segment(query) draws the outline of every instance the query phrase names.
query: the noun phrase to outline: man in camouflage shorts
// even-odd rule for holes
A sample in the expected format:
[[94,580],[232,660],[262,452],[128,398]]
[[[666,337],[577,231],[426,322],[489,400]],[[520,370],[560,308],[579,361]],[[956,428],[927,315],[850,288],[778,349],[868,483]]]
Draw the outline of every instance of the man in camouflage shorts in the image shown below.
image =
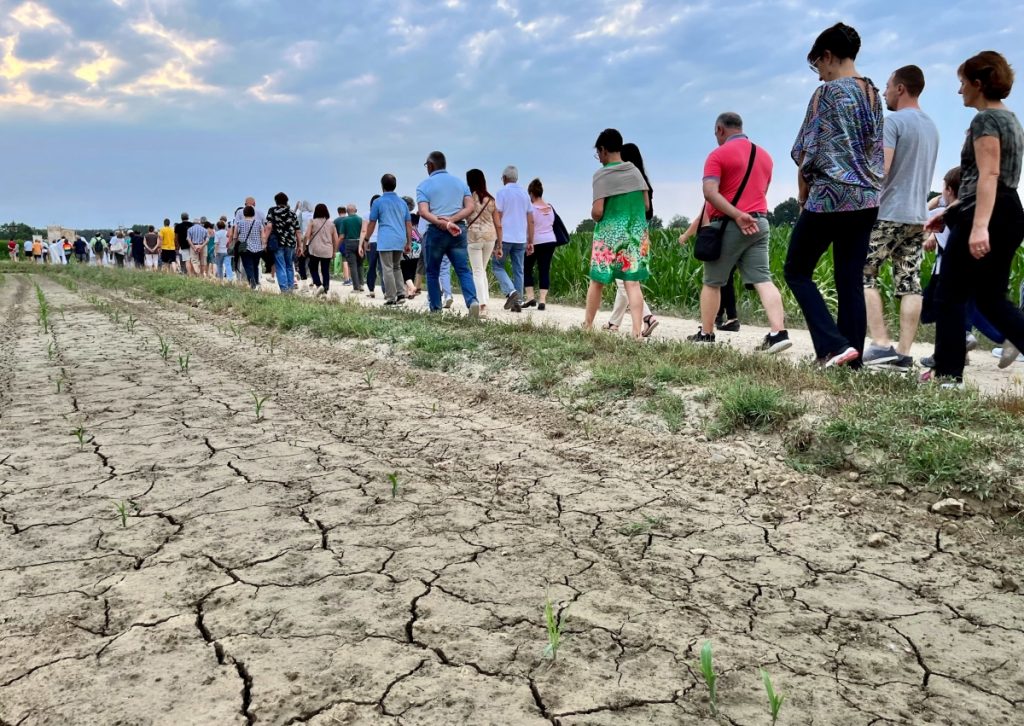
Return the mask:
[[[919,324],[923,300],[920,279],[920,269],[923,257],[924,223],[927,219],[927,198],[936,163],[939,141],[937,127],[921,109],[918,100],[924,88],[924,74],[917,66],[906,66],[895,71],[889,79],[885,91],[886,104],[891,113],[885,118],[884,131],[885,172],[878,218],[873,230],[864,271],[865,302],[871,343],[866,347],[862,359],[865,366],[883,366],[908,372],[913,366],[913,359],[909,354]],[[877,287],[879,271],[886,259],[891,261],[896,297],[900,302],[900,335],[898,345],[894,348],[885,323],[883,302]]]

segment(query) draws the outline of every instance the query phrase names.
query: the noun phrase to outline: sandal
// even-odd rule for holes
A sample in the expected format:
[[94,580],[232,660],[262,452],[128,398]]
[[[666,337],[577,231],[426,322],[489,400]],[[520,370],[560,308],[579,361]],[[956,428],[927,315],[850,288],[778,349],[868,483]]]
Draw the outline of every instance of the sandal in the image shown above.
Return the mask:
[[646,338],[650,336],[654,330],[659,325],[659,321],[652,314],[647,316],[643,319],[644,323],[644,326],[641,332],[642,337]]
[[601,329],[608,332],[618,332],[620,326],[615,325],[608,321]]

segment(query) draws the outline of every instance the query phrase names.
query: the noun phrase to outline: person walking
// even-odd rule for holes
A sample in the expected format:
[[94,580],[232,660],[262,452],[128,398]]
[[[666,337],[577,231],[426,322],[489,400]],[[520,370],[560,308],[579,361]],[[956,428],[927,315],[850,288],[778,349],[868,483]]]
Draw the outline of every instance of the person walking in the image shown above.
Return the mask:
[[[360,257],[364,257],[367,261],[367,271],[365,277],[365,285],[368,289],[367,297],[375,298],[375,289],[378,276],[383,283],[383,275],[378,248],[377,229],[369,230],[366,220],[361,220],[362,227],[360,231]],[[376,194],[371,197],[370,202],[371,207],[379,199],[381,195]]]
[[618,279],[623,279],[630,310],[633,338],[641,340],[644,301],[640,283],[648,278],[649,239],[646,212],[650,204],[648,185],[634,164],[622,161],[623,138],[618,130],[609,128],[601,132],[595,143],[595,157],[602,165],[592,178],[593,200],[591,216],[596,223],[593,238],[588,290],[583,328],[590,331],[600,305],[604,286]]
[[[297,202],[295,211],[300,221],[300,238],[304,239],[307,232],[312,221],[313,215],[312,206],[308,201],[304,201]],[[307,280],[308,274],[308,261],[305,255],[298,252],[301,247],[296,249],[296,266],[299,279],[303,282]]]
[[1005,58],[995,51],[985,51],[966,60],[958,70],[963,106],[976,109],[961,154],[961,182],[958,201],[928,222],[927,229],[934,232],[950,226],[950,235],[943,255],[942,272],[936,293],[937,318],[936,323],[935,367],[922,375],[922,380],[945,379],[948,385],[961,385],[966,351],[964,334],[967,302],[973,298],[979,312],[1005,336],[999,367],[1011,366],[1024,346],[1024,314],[1007,299],[1011,267],[1024,235],[1024,212],[1018,190],[1024,155],[1024,131],[1018,118],[1003,102],[1012,90],[1015,75]]
[[332,273],[335,278],[342,276],[343,284],[350,284],[349,276],[347,273],[347,263],[345,257],[345,247],[343,235],[343,227],[344,220],[347,215],[347,208],[344,206],[337,206],[337,212],[338,216],[334,218],[333,223],[339,236],[339,248],[333,258],[332,263]]
[[110,250],[114,257],[117,268],[124,268],[127,246],[122,230],[118,230],[115,234],[110,243]]
[[295,283],[295,252],[299,244],[300,236],[300,220],[289,206],[288,197],[283,191],[274,196],[275,206],[268,210],[266,217],[268,228],[268,246],[273,252],[275,260],[274,268],[280,292],[287,295],[294,291]]
[[406,288],[406,298],[411,299],[419,294],[422,281],[422,276],[420,272],[422,249],[422,241],[418,230],[419,220],[419,215],[413,211],[416,205],[410,197],[402,197],[410,210],[410,219],[412,226],[411,237],[409,249],[403,256],[401,266]]
[[[899,371],[910,371],[914,362],[910,352],[921,317],[923,294],[920,278],[923,256],[924,224],[928,220],[927,199],[938,155],[939,135],[936,125],[920,108],[919,98],[925,86],[924,74],[918,66],[910,65],[897,69],[889,78],[884,93],[885,104],[891,113],[884,121],[884,178],[877,221],[871,235],[863,279],[868,327],[872,340],[864,352],[863,361],[864,366],[886,366]],[[886,260],[891,261],[896,296],[900,309],[900,334],[897,347],[893,347],[885,321],[883,301],[877,285],[878,274]]]
[[771,278],[768,246],[769,234],[767,193],[772,178],[773,162],[768,152],[754,144],[744,132],[742,118],[734,112],[724,112],[717,117],[714,132],[718,146],[706,159],[703,177],[703,192],[706,202],[705,214],[721,236],[721,252],[718,259],[703,261],[703,284],[700,301],[701,328],[687,340],[697,343],[715,343],[714,321],[720,306],[720,289],[730,281],[733,268],[737,268],[744,283],[753,286],[760,297],[771,329],[757,349],[774,354],[790,348],[792,344],[784,325],[784,315],[781,295]]
[[[650,225],[654,217],[653,204],[653,195],[654,191],[647,174],[640,150],[635,143],[624,143],[621,155],[623,162],[629,162],[636,166],[648,187],[649,203],[647,207],[645,216],[648,224],[648,238],[650,233]],[[622,279],[617,278],[615,282],[616,286],[616,293],[610,318],[604,327],[605,330],[614,332],[618,330],[625,315],[629,308],[628,297],[625,291],[625,285]],[[648,338],[659,324],[645,299],[643,309],[643,328],[641,332],[641,337]]]
[[[806,59],[823,83],[812,96],[791,155],[799,169],[798,186],[802,211],[793,229],[783,274],[801,309],[809,329],[818,361],[825,366],[859,366],[867,327],[863,287],[863,274],[871,231],[877,217],[884,166],[882,109],[879,92],[870,79],[862,77],[854,64],[862,41],[855,28],[839,23],[820,33]],[[830,246],[832,251],[836,292],[838,301],[838,321],[833,318],[813,278],[815,266]]]
[[430,225],[426,232],[425,240],[426,274],[430,311],[438,312],[442,311],[441,287],[439,279],[442,259],[448,258],[457,276],[470,319],[479,319],[480,308],[468,256],[467,232],[465,222],[473,213],[473,199],[467,184],[448,173],[446,158],[441,151],[432,151],[424,164],[429,176],[417,187],[416,196],[420,217]]
[[181,274],[189,275],[193,270],[192,261],[191,246],[189,242],[189,232],[193,225],[192,224],[188,213],[181,213],[181,221],[174,225],[174,230],[178,253],[178,258]]
[[332,222],[329,210],[326,204],[319,203],[315,205],[313,220],[301,245],[308,260],[309,272],[313,282],[313,294],[319,296],[326,296],[330,290],[331,263],[334,253],[338,246],[338,233]]
[[129,243],[129,247],[134,267],[137,269],[143,269],[145,265],[145,253],[143,232],[142,234],[133,228],[128,237]]
[[250,289],[254,290],[259,287],[259,263],[263,256],[264,246],[263,230],[264,224],[262,217],[258,216],[255,209],[252,205],[247,204],[242,210],[241,221],[237,221],[234,230],[240,246],[240,257]]
[[[532,251],[534,229],[533,208],[528,194],[518,183],[519,173],[517,167],[509,165],[502,172],[502,187],[495,196],[497,223],[503,232],[497,241],[491,263],[493,273],[506,299],[504,309],[520,313],[524,290],[524,265],[527,248]],[[511,262],[512,278],[506,273],[505,263],[506,258]]]
[[146,269],[156,270],[159,266],[160,260],[160,239],[153,225],[149,225],[143,239],[144,251],[144,265]]
[[364,283],[362,266],[363,246],[363,219],[357,214],[358,210],[357,205],[353,203],[347,206],[345,216],[340,218],[341,225],[336,218],[335,223],[339,236],[339,248],[343,252],[345,264],[343,269],[346,279],[350,281],[353,292],[364,292]]
[[[557,241],[554,229],[556,215],[553,207],[544,200],[544,188],[540,179],[534,178],[527,187],[533,209],[534,231],[532,248],[528,249],[524,262],[524,285],[525,301],[522,308],[536,307],[540,312],[546,310],[546,301],[550,285],[550,272]],[[535,280],[534,273],[536,269],[537,275],[536,280],[539,285],[537,296],[534,292]]]
[[382,286],[384,290],[385,305],[393,306],[405,303],[405,289],[401,268],[402,254],[411,250],[412,225],[410,213],[406,202],[395,193],[397,182],[395,175],[385,174],[381,180],[382,195],[372,204],[368,220],[366,234],[367,238],[377,230],[377,247],[382,269]]
[[494,198],[487,189],[485,174],[479,169],[471,169],[466,174],[467,184],[472,194],[474,209],[473,214],[468,223],[468,252],[480,309],[481,317],[486,317],[490,295],[487,269],[497,242],[502,237],[502,229]]

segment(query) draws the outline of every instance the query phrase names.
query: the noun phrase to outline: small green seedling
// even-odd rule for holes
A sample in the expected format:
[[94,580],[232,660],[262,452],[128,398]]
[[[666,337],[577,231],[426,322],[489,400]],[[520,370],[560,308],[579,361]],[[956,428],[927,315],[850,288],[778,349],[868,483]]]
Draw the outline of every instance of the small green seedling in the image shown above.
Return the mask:
[[66,321],[65,314],[65,310],[63,306],[59,306],[57,309],[61,317],[62,321]]
[[369,389],[373,390],[373,384],[375,377],[375,372],[371,370],[366,370],[363,375],[363,379]]
[[73,434],[77,439],[81,450],[84,446],[85,438],[86,431],[81,425],[72,431]]
[[271,335],[268,340],[269,353],[273,354],[279,339],[277,335]]
[[135,333],[135,328],[137,323],[137,319],[130,315],[126,323],[126,328],[130,335]]
[[57,378],[55,382],[56,387],[56,391],[59,395],[63,389],[64,378]]
[[544,651],[544,655],[553,661],[557,659],[557,653],[560,646],[563,631],[565,623],[565,612],[559,617],[556,613],[549,597],[545,604],[545,618],[548,641]]
[[717,701],[717,676],[714,671],[712,646],[711,641],[705,641],[700,653],[700,671],[709,690],[709,699],[711,712],[713,716],[718,716]]
[[773,726],[777,723],[780,710],[785,699],[785,694],[777,694],[775,690],[769,674],[765,669],[759,669],[762,679],[769,701],[770,713],[772,720],[771,722]]
[[391,487],[392,499],[396,498],[399,490],[399,481],[397,473],[391,473],[387,475]]
[[122,522],[122,527],[126,529],[126,522],[128,515],[128,504],[123,500],[119,502],[114,502],[115,509]]
[[266,402],[271,396],[270,394],[260,397],[255,391],[251,391],[251,395],[254,401],[257,421],[262,420],[262,410]]
[[631,537],[649,534],[652,530],[660,526],[664,521],[660,518],[655,518],[644,514],[644,520],[630,523],[621,529],[620,533],[628,537]]
[[55,352],[55,345],[52,341],[48,346],[47,351],[48,359],[51,360],[54,358]]
[[181,372],[187,374],[189,369],[191,353],[186,353],[186,354],[178,356],[179,367]]
[[114,310],[111,317],[114,324],[116,325],[120,323],[120,312],[116,310]]
[[159,343],[160,349],[160,354],[162,358],[166,363],[167,359],[168,361],[170,344],[163,336],[158,336]]

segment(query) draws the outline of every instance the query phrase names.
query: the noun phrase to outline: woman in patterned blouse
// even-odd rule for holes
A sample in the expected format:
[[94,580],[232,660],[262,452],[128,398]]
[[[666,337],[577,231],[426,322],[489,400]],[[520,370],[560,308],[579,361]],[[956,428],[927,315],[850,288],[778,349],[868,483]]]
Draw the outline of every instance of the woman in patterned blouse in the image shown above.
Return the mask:
[[[799,168],[799,197],[803,210],[793,230],[783,274],[804,314],[819,362],[827,366],[858,365],[865,338],[867,325],[862,279],[870,235],[877,216],[884,165],[882,108],[878,91],[871,80],[860,76],[854,64],[861,44],[859,35],[852,27],[839,23],[819,34],[808,56],[809,65],[824,83],[812,95],[805,119],[791,153]],[[833,318],[813,278],[815,266],[831,245],[838,302],[838,324]]]

